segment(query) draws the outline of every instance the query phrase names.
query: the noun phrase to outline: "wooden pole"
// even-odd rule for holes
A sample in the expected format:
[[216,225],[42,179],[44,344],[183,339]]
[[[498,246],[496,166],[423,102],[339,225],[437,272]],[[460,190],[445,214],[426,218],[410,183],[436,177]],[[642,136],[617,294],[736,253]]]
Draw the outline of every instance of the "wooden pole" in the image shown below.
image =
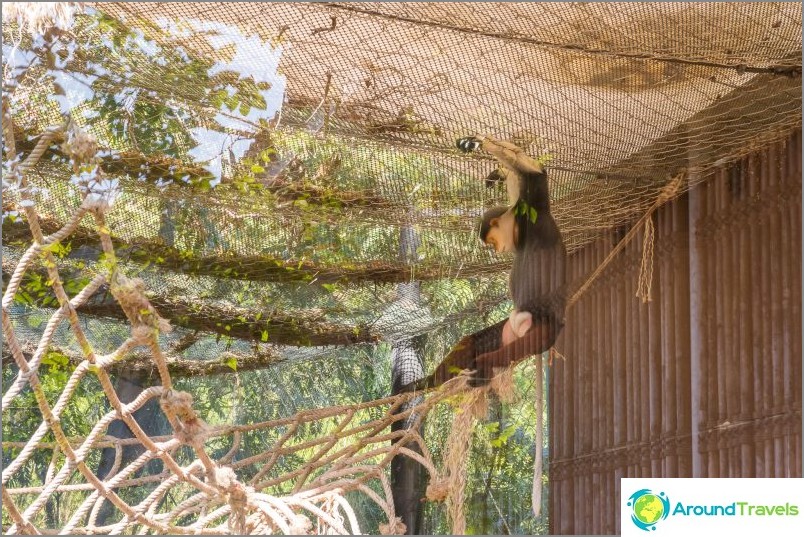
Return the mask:
[[675,321],[674,325],[676,385],[678,415],[676,427],[675,440],[678,462],[678,477],[692,477],[691,456],[691,442],[689,436],[691,429],[692,411],[691,402],[690,313],[690,267],[689,262],[691,247],[689,240],[689,204],[688,197],[680,197],[672,204],[674,227],[675,254],[671,256],[674,264],[674,278],[676,283],[673,288],[675,308]]
[[701,213],[703,185],[699,184],[690,189],[688,196],[688,239],[689,263],[690,341],[690,395],[691,473],[691,477],[703,477],[701,451],[699,441],[699,428],[703,416],[701,388],[705,377],[703,370],[704,353],[706,346],[705,339],[706,329],[704,289],[705,267],[705,253],[697,236],[697,228]]

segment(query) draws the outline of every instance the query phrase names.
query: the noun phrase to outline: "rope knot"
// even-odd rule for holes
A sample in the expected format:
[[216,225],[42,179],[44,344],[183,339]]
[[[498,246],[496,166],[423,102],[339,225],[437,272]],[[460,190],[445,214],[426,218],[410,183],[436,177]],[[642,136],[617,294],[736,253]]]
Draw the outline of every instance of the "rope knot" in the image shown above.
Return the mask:
[[658,197],[657,204],[660,205],[672,199],[677,193],[685,177],[685,174],[678,174],[672,178],[662,190]]
[[189,444],[193,444],[203,438],[207,431],[207,424],[200,418],[192,407],[192,397],[189,393],[168,389],[163,392],[160,398],[160,405],[163,411],[168,417],[174,425],[175,437],[184,443]]
[[85,196],[82,203],[82,208],[95,214],[102,215],[106,213],[112,206],[120,193],[120,185],[117,179],[108,179],[101,168],[96,165],[93,169],[80,171],[70,182],[78,186],[81,191]]
[[426,489],[426,497],[429,501],[436,502],[443,502],[448,496],[450,491],[450,487],[447,479],[443,478],[436,478],[430,482]]
[[405,535],[407,530],[406,526],[402,521],[400,517],[394,517],[390,519],[388,524],[379,524],[379,530],[381,535]]
[[305,516],[301,515],[297,515],[291,522],[289,526],[290,534],[295,535],[308,535],[312,529],[313,525],[311,520]]
[[18,155],[12,159],[14,160],[5,160],[6,169],[3,178],[3,186],[4,190],[9,187],[13,190],[17,190],[21,188],[22,182],[22,174],[20,168],[20,156]]
[[55,2],[49,3],[15,2],[3,7],[3,24],[14,18],[19,25],[21,31],[28,31],[33,39],[39,34],[46,35],[57,34],[71,27],[75,13],[83,9],[84,2]]
[[76,168],[82,164],[93,163],[98,150],[98,143],[94,136],[88,133],[76,125],[74,122],[70,121],[70,125],[67,131],[65,139],[62,145],[62,149],[74,162]]
[[145,286],[144,282],[138,278],[129,278],[119,272],[114,272],[111,285],[111,292],[120,305],[127,317],[135,328],[139,326],[146,326],[164,333],[170,332],[172,328],[167,320],[160,316],[144,294]]
[[152,339],[155,335],[154,330],[150,326],[144,325],[138,325],[132,327],[131,332],[131,336],[134,341],[136,345],[146,345],[154,339]]
[[248,499],[250,494],[253,490],[240,482],[232,468],[227,466],[220,466],[215,469],[213,476],[218,487],[226,494],[228,502],[231,508],[231,514],[228,521],[229,528],[233,533],[242,535],[246,533],[246,523]]
[[514,388],[514,367],[507,367],[493,377],[490,382],[489,385],[492,391],[496,393],[502,403],[507,403],[513,402],[516,398],[516,391]]

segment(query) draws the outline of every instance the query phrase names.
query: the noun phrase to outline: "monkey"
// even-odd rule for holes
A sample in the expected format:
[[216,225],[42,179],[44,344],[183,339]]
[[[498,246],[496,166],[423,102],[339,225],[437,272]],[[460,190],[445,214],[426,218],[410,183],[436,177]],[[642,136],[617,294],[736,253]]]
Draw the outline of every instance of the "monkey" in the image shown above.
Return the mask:
[[530,356],[544,352],[553,346],[564,325],[564,315],[566,304],[566,249],[561,232],[551,213],[547,175],[541,163],[526,155],[522,149],[510,143],[481,136],[470,136],[457,140],[458,149],[468,153],[480,149],[494,156],[500,164],[500,175],[505,177],[510,205],[491,208],[483,214],[479,228],[479,239],[498,253],[513,252],[514,258],[509,278],[509,286],[514,308],[508,318],[461,339],[431,375],[409,385],[405,391],[438,387],[463,369],[475,370],[469,385],[480,386],[487,384],[494,374],[494,368],[505,367]]
[[504,183],[506,180],[506,173],[500,168],[494,170],[488,174],[484,181],[486,188],[490,188],[494,187],[497,183]]

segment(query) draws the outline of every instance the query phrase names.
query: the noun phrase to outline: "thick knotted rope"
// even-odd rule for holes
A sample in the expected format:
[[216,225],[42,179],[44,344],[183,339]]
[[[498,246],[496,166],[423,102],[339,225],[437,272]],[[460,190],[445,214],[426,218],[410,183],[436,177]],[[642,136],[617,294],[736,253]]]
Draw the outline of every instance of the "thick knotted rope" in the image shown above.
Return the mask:
[[[76,507],[62,533],[117,533],[137,527],[168,534],[227,533],[347,533],[360,531],[354,511],[345,498],[346,492],[360,491],[384,510],[389,522],[380,528],[385,534],[404,534],[407,528],[395,514],[391,491],[385,471],[394,455],[403,454],[425,466],[433,483],[449,483],[450,493],[461,499],[465,478],[445,480],[436,471],[416,425],[440,402],[468,390],[466,377],[457,377],[426,397],[407,394],[355,405],[311,410],[277,421],[238,426],[210,427],[194,408],[192,394],[174,389],[158,337],[172,328],[147,299],[144,281],[126,276],[118,263],[105,217],[116,197],[95,188],[104,177],[96,162],[97,142],[72,124],[67,129],[49,128],[25,160],[16,161],[8,105],[3,101],[3,127],[12,168],[34,241],[17,264],[3,297],[3,333],[19,372],[3,395],[4,408],[29,385],[45,420],[27,442],[4,442],[2,447],[20,450],[3,471],[3,506],[13,522],[8,533],[41,533],[33,521],[54,494],[91,493]],[[85,179],[74,182],[84,200],[62,229],[47,238],[42,235],[35,206],[27,187],[26,174],[54,141],[63,140],[62,150],[72,158],[73,170]],[[41,340],[27,359],[7,311],[21,285],[23,275],[43,255],[52,287],[61,306],[46,325]],[[108,273],[97,276],[72,298],[67,297],[59,277],[57,260],[43,247],[68,238],[88,213],[95,219]],[[108,355],[97,355],[83,330],[75,311],[106,284],[131,324],[131,337]],[[45,396],[37,373],[61,320],[67,320],[84,354],[53,407]],[[60,417],[69,406],[80,380],[89,373],[95,374],[112,408],[86,438],[68,438],[61,428]],[[119,400],[106,368],[129,357],[131,349],[146,345],[158,369],[162,386],[147,387],[133,402],[125,404]],[[174,430],[168,437],[148,437],[131,415],[155,397]],[[271,431],[278,426],[288,431],[263,453],[230,463],[243,435],[253,431]],[[9,482],[39,450],[51,450],[44,485],[24,488],[9,487]],[[291,444],[290,439],[307,424],[334,418],[341,423],[328,436]],[[103,481],[85,462],[90,451],[114,447],[115,461]],[[304,466],[284,474],[276,472],[280,454],[313,449]],[[216,462],[207,452],[204,444],[212,438],[232,435],[233,448]],[[137,505],[129,505],[115,491],[153,483],[157,487]],[[163,499],[180,485],[197,490],[165,512],[158,509]],[[96,525],[103,501],[110,501],[123,518],[102,528]],[[115,419],[125,422],[134,438],[121,439],[104,435],[108,427]],[[145,451],[135,461],[122,465],[122,447],[134,443],[141,444]],[[386,410],[381,417],[364,424],[351,423],[357,412],[374,408]],[[180,445],[191,446],[196,459],[182,467],[174,457]],[[161,458],[164,468],[160,474],[134,477],[149,461]],[[279,497],[262,492],[280,484],[293,484],[293,493]],[[450,475],[455,476],[467,449],[455,447]],[[387,434],[390,423],[402,419],[415,422],[411,428]],[[238,477],[239,472],[254,464],[261,465],[247,482]],[[371,480],[379,481],[381,494],[366,485]],[[429,498],[442,500],[448,496],[443,490]],[[419,444],[422,454],[407,448],[411,443]],[[466,427],[457,446],[468,441]],[[416,396],[416,404],[399,409]],[[49,432],[56,442],[42,441]],[[452,502],[454,510],[462,500]]]

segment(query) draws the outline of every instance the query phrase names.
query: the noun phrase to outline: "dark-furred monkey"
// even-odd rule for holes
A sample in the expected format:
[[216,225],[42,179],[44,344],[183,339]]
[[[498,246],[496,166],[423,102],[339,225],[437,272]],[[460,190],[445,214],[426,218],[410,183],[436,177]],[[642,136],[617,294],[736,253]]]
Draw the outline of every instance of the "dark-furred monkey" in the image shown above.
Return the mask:
[[510,275],[510,290],[514,308],[509,318],[461,339],[431,375],[411,385],[408,389],[422,389],[438,386],[464,369],[475,370],[471,383],[476,386],[486,384],[494,374],[494,368],[506,367],[532,355],[543,353],[553,345],[563,327],[566,302],[566,250],[561,233],[551,213],[547,176],[542,164],[525,154],[522,149],[512,144],[480,136],[458,139],[458,148],[466,152],[482,149],[496,158],[505,177],[510,206],[492,208],[483,215],[480,227],[480,239],[499,253],[513,251],[514,259]]

